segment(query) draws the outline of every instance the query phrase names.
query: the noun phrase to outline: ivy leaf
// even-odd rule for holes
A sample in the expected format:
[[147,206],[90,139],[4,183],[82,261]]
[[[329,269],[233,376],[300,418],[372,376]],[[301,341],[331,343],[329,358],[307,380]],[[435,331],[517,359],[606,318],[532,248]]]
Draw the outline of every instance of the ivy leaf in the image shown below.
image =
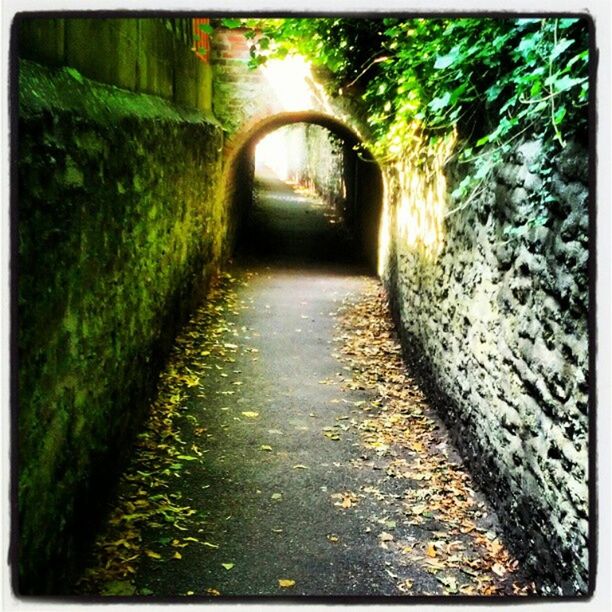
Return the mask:
[[486,90],[486,98],[487,102],[491,102],[497,99],[502,91],[503,87],[497,84],[494,84]]
[[550,56],[550,60],[554,60],[570,46],[574,43],[574,39],[561,39],[554,47],[551,52]]
[[435,113],[448,106],[451,98],[451,93],[447,91],[441,96],[434,98],[427,106]]
[[242,24],[240,19],[232,18],[222,18],[221,22],[223,26],[224,27],[230,29],[235,29],[241,27]]
[[566,114],[566,108],[565,106],[561,106],[555,113],[553,119],[555,124],[558,125],[562,122]]
[[540,18],[524,18],[516,20],[516,25],[519,27],[524,27],[531,24],[536,23],[540,21]]
[[558,23],[558,27],[561,29],[566,29],[570,27],[579,21],[579,19],[575,18],[563,18],[565,19],[560,19]]
[[535,34],[531,34],[533,35],[526,36],[522,38],[518,46],[518,50],[525,58],[529,55],[536,45],[539,37]]
[[469,80],[466,80],[466,81],[453,90],[452,94],[451,95],[451,103],[453,104],[458,101],[465,91],[469,85]]
[[566,91],[579,84],[583,83],[587,79],[583,78],[573,78],[568,75],[564,75],[559,78],[557,75],[553,75],[546,80],[546,85],[551,85],[557,92],[561,92]]
[[211,34],[215,31],[214,30],[213,26],[209,24],[199,24],[199,29],[206,34]]
[[449,67],[459,60],[461,56],[460,47],[455,45],[447,55],[437,56],[434,66],[434,69],[438,70],[445,69]]

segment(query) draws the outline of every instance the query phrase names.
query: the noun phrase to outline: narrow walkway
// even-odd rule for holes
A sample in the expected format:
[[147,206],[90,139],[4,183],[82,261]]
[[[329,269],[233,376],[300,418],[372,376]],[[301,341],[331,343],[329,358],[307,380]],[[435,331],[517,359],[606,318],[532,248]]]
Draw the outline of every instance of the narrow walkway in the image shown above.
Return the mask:
[[[81,593],[114,595],[197,596],[526,594],[531,588],[501,542],[494,514],[473,488],[442,427],[404,370],[378,283],[358,267],[331,262],[334,248],[351,249],[332,215],[314,199],[268,181],[253,217],[252,237],[260,255],[235,268],[185,330],[161,384],[160,395],[129,470],[125,474],[106,530],[97,541],[96,558],[78,587]],[[281,241],[282,225],[300,217],[289,240]]]

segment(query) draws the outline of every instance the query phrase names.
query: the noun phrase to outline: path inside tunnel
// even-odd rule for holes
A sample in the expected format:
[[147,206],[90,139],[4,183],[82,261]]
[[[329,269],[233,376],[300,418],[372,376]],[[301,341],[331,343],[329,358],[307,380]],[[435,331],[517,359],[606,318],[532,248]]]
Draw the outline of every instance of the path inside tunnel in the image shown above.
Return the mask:
[[87,594],[160,596],[349,596],[526,594],[532,587],[504,545],[496,516],[465,471],[445,429],[406,370],[379,283],[353,257],[354,245],[335,215],[314,196],[268,177],[261,180],[249,227],[250,245],[184,330],[160,383],[160,392],[95,547],[93,558],[76,591]]

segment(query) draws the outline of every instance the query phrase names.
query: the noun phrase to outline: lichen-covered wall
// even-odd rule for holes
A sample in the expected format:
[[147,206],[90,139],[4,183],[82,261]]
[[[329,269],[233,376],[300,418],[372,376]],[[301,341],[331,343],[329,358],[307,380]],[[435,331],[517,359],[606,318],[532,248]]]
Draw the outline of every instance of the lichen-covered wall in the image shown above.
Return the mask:
[[448,195],[460,181],[466,169],[444,167],[445,151],[428,177],[406,164],[387,170],[387,207],[383,224],[384,278],[392,297],[407,354],[437,397],[438,406],[461,448],[503,516],[511,541],[543,579],[545,592],[574,594],[587,591],[588,569],[588,309],[588,153],[576,145],[569,146],[549,165],[542,163],[545,150],[541,142],[524,142],[503,160],[469,200],[449,202]]
[[89,81],[66,70],[51,70],[25,60],[19,64],[18,187],[16,208],[18,285],[18,398],[19,480],[18,484],[20,591],[26,593],[65,592],[65,583],[101,509],[124,448],[154,388],[156,373],[176,332],[213,275],[225,249],[227,215],[220,198],[222,131],[199,111],[182,109],[157,97],[133,93]]

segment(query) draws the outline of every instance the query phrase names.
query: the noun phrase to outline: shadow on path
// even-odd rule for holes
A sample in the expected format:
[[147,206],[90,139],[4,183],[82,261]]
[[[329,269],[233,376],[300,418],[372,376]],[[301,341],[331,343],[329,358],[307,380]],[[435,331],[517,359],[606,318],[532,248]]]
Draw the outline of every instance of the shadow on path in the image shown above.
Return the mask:
[[280,180],[267,176],[261,176],[256,178],[253,207],[248,213],[238,258],[243,262],[307,268],[335,265],[361,272],[367,271],[355,240],[336,212],[315,196]]

